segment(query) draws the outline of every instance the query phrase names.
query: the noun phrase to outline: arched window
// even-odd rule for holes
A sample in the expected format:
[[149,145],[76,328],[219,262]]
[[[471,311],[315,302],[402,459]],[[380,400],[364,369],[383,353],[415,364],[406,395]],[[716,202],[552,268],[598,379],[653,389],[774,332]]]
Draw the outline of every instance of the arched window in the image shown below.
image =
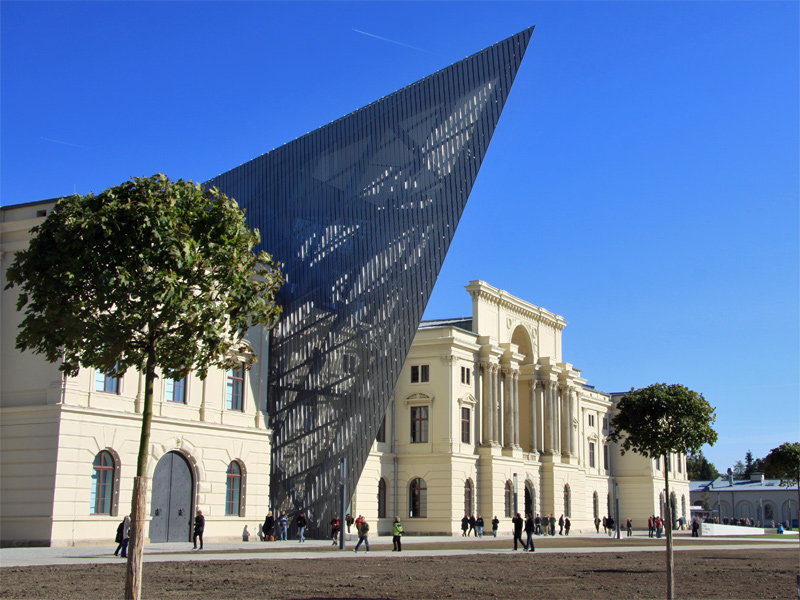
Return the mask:
[[593,515],[595,519],[599,518],[599,500],[598,493],[595,491],[593,494]]
[[507,481],[505,485],[504,497],[505,499],[505,518],[513,518],[513,487],[511,481]]
[[385,478],[380,478],[378,486],[378,518],[386,518],[387,486]]
[[232,461],[227,469],[226,488],[225,515],[229,515],[240,516],[241,502],[241,495],[242,487],[241,483],[242,477],[242,470],[240,464],[236,461]]
[[102,451],[96,455],[93,464],[90,514],[107,515],[111,514],[115,466],[113,456],[107,451]]
[[571,506],[570,487],[567,483],[564,487],[564,516],[568,518],[571,517]]
[[465,515],[470,515],[474,514],[473,507],[473,485],[471,480],[467,479],[465,483],[464,492],[464,511]]
[[774,510],[772,505],[770,504],[765,504],[764,507],[764,519],[767,520],[773,520],[774,518]]
[[425,518],[427,515],[427,489],[425,481],[420,478],[416,478],[411,481],[409,492],[409,516],[412,518]]

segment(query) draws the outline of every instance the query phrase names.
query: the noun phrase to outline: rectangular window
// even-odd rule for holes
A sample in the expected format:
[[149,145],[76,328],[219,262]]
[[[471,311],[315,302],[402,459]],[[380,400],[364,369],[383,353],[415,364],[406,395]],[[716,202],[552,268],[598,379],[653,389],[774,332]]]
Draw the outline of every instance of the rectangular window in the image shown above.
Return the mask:
[[589,446],[589,464],[590,468],[594,468],[595,466],[595,443],[590,441]]
[[411,443],[428,443],[428,412],[429,408],[427,406],[411,407]]
[[119,378],[108,375],[99,371],[96,371],[95,380],[95,390],[98,391],[116,394],[119,394]]
[[386,439],[385,430],[385,425],[386,419],[385,414],[382,420],[381,424],[376,437],[376,441],[380,443],[385,443]]
[[608,419],[607,417],[603,417],[603,430],[607,430],[608,428]]
[[420,383],[429,382],[429,365],[416,365],[411,367],[411,383]]
[[466,385],[470,385],[470,380],[471,372],[469,368],[467,367],[463,367],[462,365],[461,370],[461,383]]
[[589,427],[594,427],[594,416],[593,414],[589,414],[588,417],[588,421]]
[[185,377],[179,380],[165,379],[165,392],[166,400],[169,402],[185,403],[185,393],[186,379]]
[[659,457],[657,458],[656,459],[655,465],[656,470],[660,470],[661,468],[660,457]]
[[470,444],[471,416],[471,412],[469,408],[461,408],[461,439],[462,443]]
[[226,397],[226,407],[228,410],[243,411],[244,374],[244,365],[228,370]]
[[682,458],[680,454],[678,454],[677,457],[677,469],[678,473],[682,473]]
[[605,471],[609,470],[609,450],[607,445],[604,445],[603,449],[604,467]]

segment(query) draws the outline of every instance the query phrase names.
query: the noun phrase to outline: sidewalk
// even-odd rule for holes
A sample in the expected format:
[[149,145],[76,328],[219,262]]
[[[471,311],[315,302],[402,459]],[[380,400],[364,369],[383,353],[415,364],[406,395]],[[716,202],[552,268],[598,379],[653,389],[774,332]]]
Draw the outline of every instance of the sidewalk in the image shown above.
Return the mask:
[[[234,542],[206,543],[203,551],[191,551],[191,542],[149,544],[144,547],[144,562],[178,562],[222,560],[275,560],[300,559],[381,557],[394,556],[390,536],[370,537],[371,553],[365,553],[363,545],[357,556],[352,552],[356,543],[348,540],[344,551],[333,549],[330,540],[308,540],[301,545],[297,540],[279,542]],[[0,567],[14,567],[58,565],[105,564],[123,564],[122,559],[113,555],[116,544],[104,546],[63,547],[49,548],[0,548]],[[476,554],[514,554],[511,535],[498,535],[497,539],[484,535],[485,542],[500,541],[508,542],[506,548],[457,548],[464,543],[481,544],[481,539],[444,536],[404,536],[403,551],[399,556],[452,556]],[[663,545],[644,546],[618,546],[608,535],[592,533],[570,535],[568,539],[609,539],[609,546],[541,548],[539,542],[549,539],[567,539],[561,536],[538,536],[533,539],[539,553],[640,552],[654,551],[663,552]],[[696,538],[691,547],[676,547],[676,551],[709,549],[790,548],[796,546],[797,540],[792,536],[785,541],[772,539],[759,542],[751,538],[742,538],[739,544],[736,539],[730,539],[730,544],[704,544],[703,538]],[[454,547],[446,549],[434,548],[430,545],[444,543]],[[647,532],[635,532],[634,538],[647,538]],[[682,531],[676,537],[692,539]]]

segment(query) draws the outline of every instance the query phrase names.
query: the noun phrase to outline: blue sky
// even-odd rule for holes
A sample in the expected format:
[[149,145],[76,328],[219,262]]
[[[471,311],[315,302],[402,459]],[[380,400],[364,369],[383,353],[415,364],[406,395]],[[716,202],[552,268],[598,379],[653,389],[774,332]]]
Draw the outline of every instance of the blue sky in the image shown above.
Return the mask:
[[425,315],[427,319],[468,315],[472,306],[463,286],[478,278],[565,317],[564,356],[597,388],[612,393],[659,382],[682,383],[700,392],[717,408],[718,443],[704,452],[723,471],[750,450],[758,457],[783,442],[800,440],[800,294],[799,191],[800,4],[793,2],[523,2],[251,3],[180,2],[3,2],[0,6],[0,201],[6,205],[104,189],[132,177],[164,172],[171,177],[205,181],[530,26],[537,27]]

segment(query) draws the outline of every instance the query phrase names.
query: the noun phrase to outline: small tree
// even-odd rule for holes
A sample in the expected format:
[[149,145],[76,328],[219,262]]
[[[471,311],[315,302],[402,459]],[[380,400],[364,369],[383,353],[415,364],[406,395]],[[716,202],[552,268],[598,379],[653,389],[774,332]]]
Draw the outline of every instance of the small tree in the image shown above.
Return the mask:
[[655,384],[646,388],[634,390],[622,397],[616,407],[616,413],[612,419],[609,440],[621,444],[621,452],[633,451],[652,459],[663,458],[665,466],[665,480],[667,549],[668,599],[674,600],[672,529],[668,468],[669,455],[673,453],[694,454],[705,444],[714,445],[718,436],[711,426],[715,420],[714,409],[701,395],[679,384]]
[[260,241],[258,232],[248,230],[242,209],[216,189],[207,190],[189,181],[171,181],[161,174],[148,178],[136,178],[96,195],[73,196],[59,200],[44,222],[35,229],[28,249],[18,253],[7,272],[8,286],[20,286],[17,309],[26,311],[16,341],[17,348],[43,354],[51,362],[61,361],[60,370],[73,377],[81,367],[98,369],[115,377],[134,367],[146,375],[142,425],[132,503],[131,544],[126,575],[126,599],[141,597],[141,565],[147,483],[146,479],[154,382],[159,367],[167,378],[181,379],[192,370],[204,379],[211,365],[229,369],[236,362],[252,363],[254,356],[233,356],[250,325],[274,326],[280,310],[273,299],[283,281],[279,268],[265,251],[256,256],[252,251]]
[[[783,487],[797,487],[798,509],[800,509],[800,442],[790,443],[787,442],[771,450],[764,460],[765,472],[771,477],[780,479],[780,485]],[[800,574],[797,574],[798,584],[800,586]],[[791,511],[790,509],[789,522],[791,528]],[[800,514],[798,514],[798,519],[800,523]]]

